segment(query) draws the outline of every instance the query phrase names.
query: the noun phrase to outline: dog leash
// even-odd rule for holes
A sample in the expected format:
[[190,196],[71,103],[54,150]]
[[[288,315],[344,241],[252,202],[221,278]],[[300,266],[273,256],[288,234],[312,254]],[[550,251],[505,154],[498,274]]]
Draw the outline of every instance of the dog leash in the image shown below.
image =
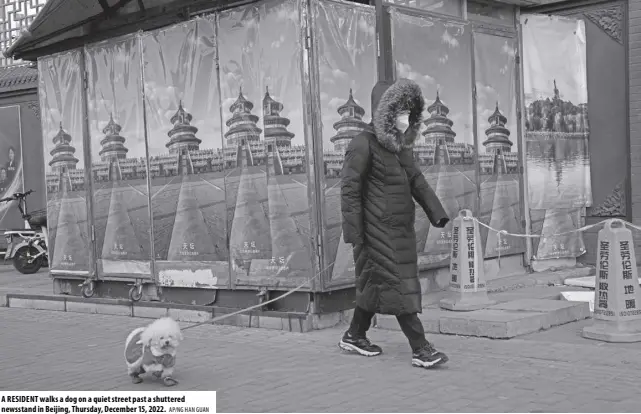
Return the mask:
[[322,269],[313,276],[307,279],[303,283],[292,289],[287,291],[282,295],[278,297],[243,309],[230,313],[211,318],[207,320],[190,325],[180,329],[183,331],[196,327],[217,322],[233,316],[241,314],[264,306],[284,298],[304,288],[307,284],[319,277],[323,272],[331,267],[336,262],[334,261]]

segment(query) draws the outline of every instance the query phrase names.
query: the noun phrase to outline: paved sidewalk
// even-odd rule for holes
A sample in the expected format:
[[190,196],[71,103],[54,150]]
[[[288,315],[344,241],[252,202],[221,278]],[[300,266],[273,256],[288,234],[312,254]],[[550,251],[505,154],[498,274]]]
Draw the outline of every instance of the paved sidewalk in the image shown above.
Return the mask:
[[[575,343],[542,341],[535,338],[504,341],[446,336],[432,336],[432,340],[449,354],[450,362],[442,368],[429,371],[411,367],[409,351],[401,332],[373,331],[371,336],[386,352],[378,358],[367,358],[341,353],[336,345],[342,330],[332,329],[304,334],[223,326],[202,326],[187,331],[177,361],[178,390],[217,390],[219,412],[562,412],[635,412],[641,407],[639,384],[641,365],[641,347],[623,347],[585,340]],[[133,386],[127,378],[122,353],[124,340],[130,330],[150,321],[137,318],[0,308],[0,390],[143,390],[163,388],[160,384],[151,382]]]

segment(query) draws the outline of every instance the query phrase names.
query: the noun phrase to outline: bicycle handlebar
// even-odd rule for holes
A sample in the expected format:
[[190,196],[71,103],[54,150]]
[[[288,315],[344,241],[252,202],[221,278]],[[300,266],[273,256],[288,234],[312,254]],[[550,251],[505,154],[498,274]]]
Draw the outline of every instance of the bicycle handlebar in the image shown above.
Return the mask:
[[31,194],[35,191],[29,190],[23,193],[17,192],[15,193],[11,196],[0,199],[0,202],[6,202],[15,200],[22,199]]

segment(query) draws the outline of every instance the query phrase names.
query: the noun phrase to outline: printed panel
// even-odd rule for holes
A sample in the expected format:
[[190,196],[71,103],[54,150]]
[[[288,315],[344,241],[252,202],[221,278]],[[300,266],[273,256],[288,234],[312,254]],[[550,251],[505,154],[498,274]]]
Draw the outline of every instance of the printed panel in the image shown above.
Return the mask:
[[147,184],[146,145],[144,135],[140,46],[138,37],[130,36],[116,41],[104,42],[86,47],[85,58],[88,77],[87,96],[93,201],[93,218],[98,270],[102,275],[115,275],[135,277],[151,277],[151,228]]
[[342,233],[341,194],[340,178],[346,148],[353,137],[370,128],[371,114],[371,106],[370,97],[372,88],[377,80],[377,67],[375,21],[375,11],[369,7],[357,7],[329,1],[315,1],[313,5],[313,17],[315,22],[320,90],[320,99],[322,114],[322,141],[315,147],[323,149],[325,214],[323,219],[325,266],[331,266],[331,283],[354,282],[354,264],[352,247],[344,242]]
[[[22,151],[20,106],[8,106],[6,107],[0,107],[0,125],[2,125],[0,132],[0,198],[11,197],[14,193],[24,191]],[[24,222],[18,209],[18,204],[15,200],[10,202],[0,203],[0,228],[5,229],[14,229],[24,228]]]
[[219,17],[219,56],[226,167],[226,182],[229,238],[232,272],[236,285],[295,285],[310,277],[313,272],[315,256],[311,243],[307,165],[307,145],[304,133],[301,76],[301,28],[298,0],[264,2],[224,12]]
[[82,75],[81,71],[82,53],[79,49],[64,53],[43,58],[38,61],[40,103],[47,192],[47,217],[49,233],[49,264],[52,273],[78,274],[86,274],[92,271],[93,265],[92,243],[90,238],[85,187],[85,176],[83,132]]
[[480,202],[479,219],[497,231],[492,231],[480,225],[485,258],[525,252],[525,238],[506,235],[499,236],[498,230],[503,230],[511,234],[523,234],[520,188],[522,181],[516,106],[516,75],[515,60],[517,45],[517,39],[481,33],[474,33],[477,126],[478,148],[478,161],[480,165]]
[[196,287],[201,288],[229,285],[229,274],[226,216],[224,155],[221,143],[220,102],[216,64],[216,27],[214,15],[142,35],[143,43],[148,146],[149,150],[151,191],[156,267],[160,284],[164,286]]
[[554,16],[522,15],[524,102],[526,158],[528,173],[528,191],[532,233],[544,236],[539,243],[534,243],[533,256],[538,259],[577,257],[586,252],[582,234],[577,232],[558,237],[553,235],[580,227],[581,209],[592,205],[589,151],[588,147],[589,135],[585,37],[585,26],[583,21]]
[[[472,90],[472,42],[470,26],[464,23],[410,15],[392,9],[393,56],[395,61],[397,78],[407,78],[419,83],[426,101],[426,111],[420,137],[414,148],[415,157],[426,179],[437,195],[450,218],[454,218],[462,208],[474,211],[477,203],[476,155],[473,125]],[[418,243],[419,261],[434,268],[449,265],[449,258],[452,222],[442,229],[433,227],[418,204],[415,227]],[[419,44],[415,39],[423,39]]]

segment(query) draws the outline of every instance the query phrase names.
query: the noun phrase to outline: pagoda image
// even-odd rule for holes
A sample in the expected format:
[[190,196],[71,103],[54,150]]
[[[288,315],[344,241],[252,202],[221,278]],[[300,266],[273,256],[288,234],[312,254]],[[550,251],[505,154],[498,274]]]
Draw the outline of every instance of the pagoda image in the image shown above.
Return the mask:
[[[456,133],[453,129],[454,122],[448,117],[450,110],[441,99],[438,90],[434,102],[427,107],[429,115],[424,122],[425,128],[422,134],[426,143],[434,146],[434,162],[423,170],[423,174],[441,201],[449,217],[455,217],[461,209],[473,208],[476,202],[475,168],[473,164],[462,163],[462,155],[469,145],[455,142]],[[427,253],[435,263],[444,263],[448,261],[450,249],[448,233],[451,233],[451,222],[443,229],[432,227],[423,211],[417,211],[417,222],[416,231],[419,244],[418,248]],[[456,160],[461,160],[460,165],[454,165]],[[459,151],[458,155],[452,153],[452,151]]]
[[[338,132],[330,140],[334,146],[334,150],[344,156],[344,154],[352,138],[364,131],[370,129],[369,125],[362,120],[365,114],[365,110],[354,101],[352,88],[350,88],[348,100],[336,110],[341,117],[341,119],[333,124],[334,129]],[[338,241],[336,248],[335,262],[333,266],[332,275],[332,280],[339,280],[346,277],[353,277],[353,266],[354,266],[352,249],[345,243],[341,232],[338,236]],[[325,198],[327,203],[340,205],[340,186],[331,186],[325,190]],[[335,171],[335,175],[338,176],[342,167],[343,156],[338,163],[335,162],[327,166]]]
[[59,131],[53,139],[54,147],[50,152],[52,158],[49,164],[52,170],[58,177],[58,191],[60,196],[50,201],[48,217],[54,219],[50,221],[49,226],[52,230],[50,236],[53,242],[50,246],[51,252],[51,267],[56,269],[79,270],[89,269],[90,261],[87,247],[90,243],[86,226],[79,224],[87,221],[86,205],[84,199],[73,193],[71,178],[68,172],[75,170],[79,161],[74,155],[76,150],[72,145],[72,137],[63,128],[61,121]]
[[[102,249],[100,255],[100,261],[103,271],[109,273],[112,263],[118,266],[115,261],[130,260],[148,260],[149,258],[134,225],[134,221],[130,215],[130,210],[146,204],[146,200],[129,185],[123,182],[124,178],[121,163],[126,159],[129,151],[125,146],[126,138],[121,135],[122,127],[114,119],[111,113],[109,121],[102,131],[105,137],[100,140],[101,148],[99,152],[100,160],[107,165],[109,184],[104,186],[94,194],[97,217],[96,224],[97,240],[102,239]],[[106,221],[100,220],[106,213]]]
[[295,135],[287,130],[290,120],[281,116],[280,113],[284,107],[282,103],[275,101],[270,95],[267,87],[263,102],[263,113],[264,137],[266,146],[267,158],[268,174],[283,175],[283,165],[280,152],[278,150],[279,147],[291,147],[291,141]]
[[224,135],[228,147],[233,148],[237,150],[237,167],[254,166],[253,155],[251,151],[251,143],[259,143],[262,130],[256,126],[259,119],[258,116],[252,114],[253,104],[244,97],[241,87],[237,100],[228,108],[233,115],[225,124],[229,129]]
[[[191,154],[199,150],[199,146],[202,141],[195,136],[199,129],[191,124],[193,118],[180,101],[176,113],[169,119],[173,126],[167,134],[170,138],[166,145],[170,154],[176,154],[178,158],[178,172],[182,177],[178,191],[178,200],[167,255],[167,261],[206,261],[211,262],[217,260],[217,254],[215,244],[209,232],[209,227],[206,222],[198,200],[198,188],[203,182],[198,176],[194,175],[194,166]],[[201,193],[202,196],[207,193]]]
[[[492,228],[506,231],[513,234],[524,233],[521,225],[519,175],[508,174],[506,155],[511,153],[512,143],[509,138],[510,132],[506,126],[508,119],[500,112],[498,102],[494,111],[488,119],[489,127],[485,130],[486,140],[482,143],[486,150],[493,158],[491,176],[480,183],[480,218]],[[484,257],[494,257],[503,254],[525,251],[525,239],[505,236],[499,238],[497,233],[482,227],[480,231],[485,246]]]
[[[267,183],[268,213],[271,248],[271,256],[269,261],[263,264],[267,266],[266,273],[284,277],[304,277],[312,271],[312,259],[309,255],[306,240],[310,240],[308,232],[293,218],[305,213],[308,209],[307,188],[284,174],[283,163],[292,159],[287,157],[291,152],[291,140],[295,135],[287,130],[291,120],[280,116],[280,112],[284,109],[284,105],[271,97],[267,88],[263,101],[264,125],[264,131],[267,160]],[[259,271],[253,265],[252,270]]]
[[[251,113],[254,104],[246,99],[241,88],[237,100],[228,108],[233,115],[226,123],[228,131],[224,134],[228,147],[236,149],[237,171],[230,173],[226,178],[227,188],[237,187],[235,206],[230,233],[229,246],[233,269],[237,272],[249,273],[256,259],[261,259],[268,262],[271,257],[271,232],[268,218],[266,213],[268,209],[267,180],[266,174],[254,159],[252,148],[256,149],[261,146],[260,135],[262,131],[256,124],[260,118]],[[228,193],[228,198],[234,195]]]
[[100,142],[101,148],[99,154],[101,161],[109,164],[108,170],[109,168],[108,176],[110,180],[115,181],[122,179],[122,173],[118,161],[127,158],[128,149],[124,146],[125,138],[119,134],[123,128],[114,121],[112,113],[110,115],[110,119],[108,123],[102,131],[105,136]]
[[498,103],[497,101],[494,113],[488,118],[489,126],[485,131],[486,139],[482,144],[486,149],[486,153],[494,155],[493,170],[493,174],[507,174],[507,164],[504,155],[511,152],[513,144],[509,139],[510,131],[506,128],[507,118],[500,112]]
[[447,144],[454,143],[456,134],[452,129],[453,121],[448,118],[449,108],[443,104],[437,90],[436,100],[426,109],[430,115],[424,122],[426,128],[423,133],[426,143],[431,143],[435,145],[435,156],[434,164],[450,164],[450,159]]
[[178,156],[178,173],[183,175],[190,174],[194,172],[189,152],[198,150],[199,146],[202,141],[196,137],[198,128],[190,124],[193,118],[191,114],[185,111],[181,100],[177,110],[170,120],[173,126],[171,130],[167,133],[170,139],[165,145],[168,149],[170,154],[174,154]]
[[370,128],[362,119],[366,111],[359,105],[355,101],[353,97],[352,89],[350,88],[348,100],[336,110],[341,117],[341,119],[333,124],[333,127],[337,132],[330,140],[334,146],[335,151],[343,153],[345,152],[349,143],[353,137]]
[[68,172],[71,170],[75,170],[79,161],[74,155],[76,150],[71,144],[72,138],[63,128],[62,121],[57,135],[53,139],[54,147],[50,152],[52,158],[49,164],[53,172],[59,176],[59,191],[72,190],[71,180]]

